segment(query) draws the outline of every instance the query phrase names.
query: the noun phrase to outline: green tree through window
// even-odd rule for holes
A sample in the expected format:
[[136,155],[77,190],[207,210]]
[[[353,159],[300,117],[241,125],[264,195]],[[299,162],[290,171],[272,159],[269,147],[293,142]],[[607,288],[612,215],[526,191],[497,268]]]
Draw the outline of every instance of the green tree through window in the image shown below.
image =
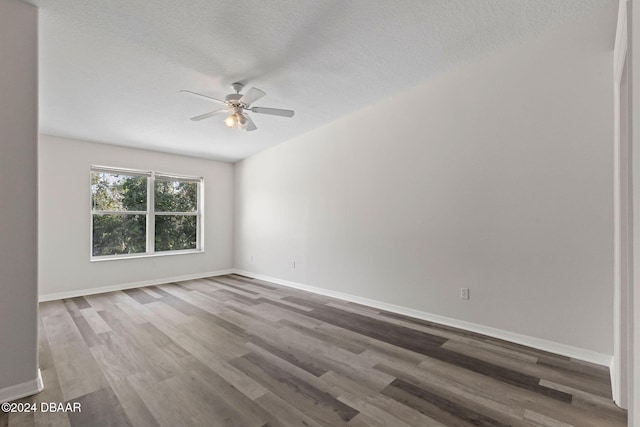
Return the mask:
[[154,196],[155,206],[155,251],[194,249],[197,247],[197,218],[195,214],[198,209],[198,184],[194,182],[187,182],[172,180],[156,179],[155,184],[155,192]]

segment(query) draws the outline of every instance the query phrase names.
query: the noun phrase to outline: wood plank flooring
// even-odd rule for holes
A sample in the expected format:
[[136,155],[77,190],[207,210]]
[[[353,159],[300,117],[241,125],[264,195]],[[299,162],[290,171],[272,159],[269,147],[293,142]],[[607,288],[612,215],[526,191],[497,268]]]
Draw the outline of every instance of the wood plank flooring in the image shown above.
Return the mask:
[[0,427],[17,426],[271,426],[546,426],[625,426],[627,414],[612,403],[608,369],[496,339],[236,275],[231,275],[42,303],[40,307],[40,363],[46,390],[19,402],[80,402],[82,413],[0,413]]

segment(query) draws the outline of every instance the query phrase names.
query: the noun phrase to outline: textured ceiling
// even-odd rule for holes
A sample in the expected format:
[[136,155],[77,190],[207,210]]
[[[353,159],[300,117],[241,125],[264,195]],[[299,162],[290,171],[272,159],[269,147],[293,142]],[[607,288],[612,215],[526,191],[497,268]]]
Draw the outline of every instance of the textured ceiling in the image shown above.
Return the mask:
[[[32,0],[40,9],[40,130],[44,133],[80,139],[234,161],[311,130],[424,81],[456,65],[527,38],[610,4],[616,0],[387,0],[247,0],[152,0]],[[232,90],[229,85],[236,80],[264,90],[268,95],[254,105],[296,110],[294,119],[251,114],[259,130],[250,132],[227,129],[222,122],[224,115],[195,123],[187,118],[209,111],[216,105],[178,92],[182,88],[221,98]]]

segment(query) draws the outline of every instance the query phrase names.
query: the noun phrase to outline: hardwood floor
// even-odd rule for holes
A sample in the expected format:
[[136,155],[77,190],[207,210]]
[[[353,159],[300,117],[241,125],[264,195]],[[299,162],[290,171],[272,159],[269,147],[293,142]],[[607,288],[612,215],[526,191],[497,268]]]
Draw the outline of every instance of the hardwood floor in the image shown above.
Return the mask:
[[626,426],[626,412],[612,404],[608,369],[472,333],[235,275],[231,275],[42,303],[40,307],[40,363],[46,390],[18,402],[80,402],[82,412],[0,414],[0,426],[270,426],[525,426]]

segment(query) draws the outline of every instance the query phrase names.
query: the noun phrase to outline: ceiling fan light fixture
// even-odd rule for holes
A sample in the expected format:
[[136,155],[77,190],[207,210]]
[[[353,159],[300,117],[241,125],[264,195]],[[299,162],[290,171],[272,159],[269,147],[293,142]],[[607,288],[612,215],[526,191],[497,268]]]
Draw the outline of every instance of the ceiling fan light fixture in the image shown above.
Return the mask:
[[228,127],[233,128],[235,124],[235,121],[234,114],[230,114],[224,121],[224,122]]
[[243,114],[238,112],[234,112],[227,117],[224,122],[228,127],[233,128],[243,129],[247,127],[248,123],[248,119]]
[[247,126],[248,122],[247,118],[241,113],[239,113],[238,115],[237,113],[236,121],[238,125],[238,127],[243,129]]

